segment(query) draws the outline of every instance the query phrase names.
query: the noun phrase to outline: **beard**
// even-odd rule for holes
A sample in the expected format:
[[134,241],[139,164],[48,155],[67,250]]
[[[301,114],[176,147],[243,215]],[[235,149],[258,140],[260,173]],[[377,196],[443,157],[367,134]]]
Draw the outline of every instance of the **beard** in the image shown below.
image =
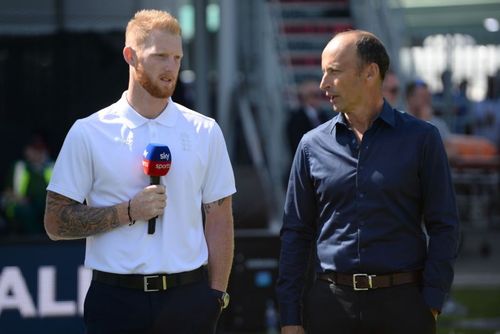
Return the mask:
[[152,96],[156,98],[168,98],[172,96],[174,92],[176,86],[177,80],[176,76],[171,75],[167,76],[172,80],[173,84],[166,87],[162,87],[154,83],[153,79],[146,72],[142,64],[139,64],[136,70],[137,80],[142,87]]

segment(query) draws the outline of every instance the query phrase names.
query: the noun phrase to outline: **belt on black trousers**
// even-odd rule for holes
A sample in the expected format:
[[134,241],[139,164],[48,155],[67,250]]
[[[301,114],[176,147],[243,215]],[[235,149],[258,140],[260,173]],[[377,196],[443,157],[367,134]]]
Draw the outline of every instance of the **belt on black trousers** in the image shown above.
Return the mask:
[[350,286],[355,290],[366,290],[380,288],[384,288],[412,283],[421,283],[421,271],[414,271],[412,272],[405,272],[388,274],[374,275],[361,273],[355,274],[347,274],[332,272],[318,274],[318,279],[331,282],[335,284]]
[[141,290],[148,292],[163,291],[174,287],[201,281],[206,277],[204,267],[201,267],[192,271],[169,274],[164,274],[166,273],[145,275],[137,274],[117,274],[93,270],[92,275],[92,280],[106,284],[119,287],[133,289]]

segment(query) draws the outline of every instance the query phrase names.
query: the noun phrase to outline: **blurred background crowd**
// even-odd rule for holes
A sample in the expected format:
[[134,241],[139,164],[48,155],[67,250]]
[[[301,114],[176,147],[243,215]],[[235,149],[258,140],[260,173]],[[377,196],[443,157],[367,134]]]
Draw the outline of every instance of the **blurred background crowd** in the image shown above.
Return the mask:
[[[292,156],[303,133],[333,117],[331,107],[318,87],[321,76],[320,60],[322,48],[335,33],[354,28],[369,30],[381,38],[390,53],[392,64],[384,84],[384,95],[391,105],[435,125],[439,130],[446,147],[453,173],[462,224],[463,254],[476,254],[483,258],[493,257],[498,246],[493,238],[500,232],[500,0],[261,0],[243,1],[221,0],[123,0],[118,2],[57,0],[5,0],[0,3],[0,132],[3,145],[3,162],[0,166],[0,240],[11,243],[19,240],[46,239],[43,229],[45,190],[54,161],[71,124],[109,104],[127,88],[127,67],[121,56],[124,41],[123,28],[135,11],[142,8],[166,9],[178,17],[182,27],[184,43],[184,58],[174,100],[216,119],[223,130],[235,171],[238,191],[233,202],[237,237],[259,232],[276,236],[279,229],[286,183]],[[495,314],[500,331],[500,315]],[[263,304],[269,306],[269,297]]]

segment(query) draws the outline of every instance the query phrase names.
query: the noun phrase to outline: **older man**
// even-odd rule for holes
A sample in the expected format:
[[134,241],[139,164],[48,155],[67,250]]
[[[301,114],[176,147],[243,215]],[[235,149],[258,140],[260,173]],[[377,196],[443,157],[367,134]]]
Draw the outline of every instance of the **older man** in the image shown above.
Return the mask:
[[[394,109],[383,100],[382,83],[389,64],[389,58],[383,44],[372,33],[356,30],[337,34],[327,45],[322,54],[323,77],[320,86],[329,98],[333,108],[339,114],[331,120],[306,134],[300,142],[294,160],[288,186],[281,237],[282,242],[277,289],[283,333],[304,333],[304,323],[308,333],[347,333],[422,334],[435,332],[435,320],[449,291],[453,277],[453,265],[457,255],[458,221],[455,198],[445,151],[438,131],[433,125]],[[303,299],[304,276],[311,255],[316,275],[314,283]]]

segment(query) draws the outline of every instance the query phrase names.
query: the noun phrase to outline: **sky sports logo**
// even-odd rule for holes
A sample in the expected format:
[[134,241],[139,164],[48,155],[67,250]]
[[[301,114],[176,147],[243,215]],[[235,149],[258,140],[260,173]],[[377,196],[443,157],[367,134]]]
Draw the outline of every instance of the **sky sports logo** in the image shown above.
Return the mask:
[[[170,153],[168,152],[161,152],[159,155],[160,160],[170,160]],[[151,160],[153,158],[154,160],[154,157],[150,157],[150,152],[149,152],[146,150],[144,150],[143,156],[148,159]]]
[[170,161],[171,159],[171,154],[167,146],[161,146],[154,144],[155,145],[151,144],[144,150],[143,155],[144,159],[152,161]]
[[170,161],[162,162],[164,161],[157,161],[143,160],[143,165],[145,168],[162,169],[167,169],[170,167],[171,163]]
[[149,144],[144,151],[143,158],[143,169],[145,174],[152,177],[156,177],[165,176],[168,172],[171,166],[172,158],[169,148],[165,145],[155,144]]
[[170,167],[170,163],[163,163],[153,162],[154,164],[153,168],[156,169],[168,169]]

